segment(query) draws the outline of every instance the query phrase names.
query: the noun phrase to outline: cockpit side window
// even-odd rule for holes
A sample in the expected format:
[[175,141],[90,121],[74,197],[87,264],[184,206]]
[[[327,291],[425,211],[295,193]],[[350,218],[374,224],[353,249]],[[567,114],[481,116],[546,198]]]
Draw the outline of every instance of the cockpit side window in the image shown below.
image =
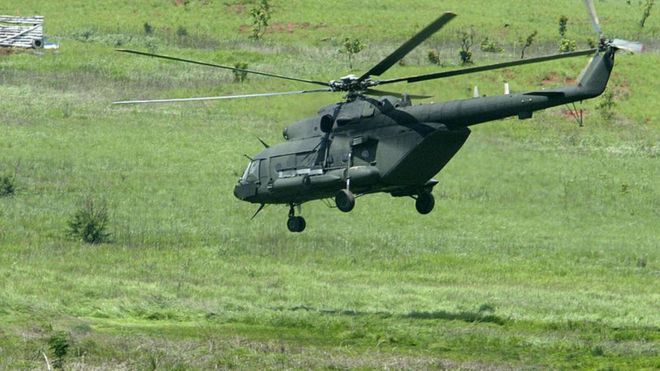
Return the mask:
[[261,161],[262,160],[254,160],[250,162],[241,178],[242,181],[246,182],[257,181],[259,177],[259,165]]

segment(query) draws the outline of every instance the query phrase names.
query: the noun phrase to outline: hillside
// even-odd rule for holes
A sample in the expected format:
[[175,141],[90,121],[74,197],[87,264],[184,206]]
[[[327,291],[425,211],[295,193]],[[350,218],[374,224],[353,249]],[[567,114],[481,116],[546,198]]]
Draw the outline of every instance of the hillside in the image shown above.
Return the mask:
[[[252,76],[240,84],[226,71],[114,52],[114,48],[129,48],[230,65],[241,62],[256,70],[325,81],[366,70],[442,12],[450,9],[460,16],[387,73],[388,78],[459,67],[459,31],[475,30],[474,58],[476,65],[519,58],[522,39],[539,30],[527,56],[555,53],[559,41],[558,18],[569,16],[568,35],[583,49],[594,35],[582,2],[565,0],[544,4],[520,0],[498,1],[373,1],[357,2],[273,1],[271,25],[261,41],[250,40],[252,2],[207,0],[62,2],[25,1],[0,7],[0,14],[45,15],[45,34],[61,45],[58,50],[0,51],[0,177],[13,185],[13,193],[0,196],[0,369],[43,369],[46,357],[67,369],[354,368],[454,369],[569,368],[650,369],[660,367],[659,211],[660,83],[658,79],[660,16],[657,5],[641,30],[642,1],[603,0],[595,2],[606,34],[645,42],[649,52],[639,55],[619,54],[606,96],[578,105],[584,112],[584,126],[580,127],[563,107],[540,112],[530,120],[509,119],[477,126],[461,151],[437,177],[436,208],[429,216],[418,216],[412,200],[381,194],[359,198],[355,210],[347,215],[316,201],[302,206],[309,227],[300,235],[286,231],[286,207],[268,207],[251,222],[255,207],[235,199],[231,191],[251,155],[262,149],[257,137],[269,143],[281,142],[284,127],[343,97],[333,94],[185,104],[116,107],[109,102],[122,99],[200,96],[296,90],[309,86]],[[572,84],[589,58],[577,58],[417,84],[391,85],[393,90],[434,96],[423,102],[468,98],[476,84],[483,95],[501,94],[505,81],[516,91]],[[68,224],[87,201],[104,206],[109,214],[109,241],[91,246],[67,235]],[[353,71],[340,48],[345,37],[361,39],[367,47],[355,56]],[[503,49],[499,53],[481,51],[480,44],[487,37]],[[429,63],[429,50],[440,56],[440,66]]]

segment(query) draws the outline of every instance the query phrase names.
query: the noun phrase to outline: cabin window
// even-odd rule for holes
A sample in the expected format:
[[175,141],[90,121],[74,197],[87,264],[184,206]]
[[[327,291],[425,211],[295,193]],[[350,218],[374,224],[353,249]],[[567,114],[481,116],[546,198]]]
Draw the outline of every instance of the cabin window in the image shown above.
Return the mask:
[[261,160],[254,160],[249,163],[249,164],[240,180],[248,182],[250,181],[254,181],[258,180],[259,176],[259,167]]

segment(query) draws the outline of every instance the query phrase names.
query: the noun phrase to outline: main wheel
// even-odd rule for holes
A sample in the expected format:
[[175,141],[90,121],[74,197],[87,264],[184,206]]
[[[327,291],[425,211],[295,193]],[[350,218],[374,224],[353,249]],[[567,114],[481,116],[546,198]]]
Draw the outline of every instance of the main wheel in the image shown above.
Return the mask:
[[336,193],[335,202],[338,209],[343,212],[350,212],[354,208],[355,204],[355,197],[351,191],[343,189]]
[[418,195],[415,204],[416,208],[419,213],[424,215],[429,213],[433,210],[435,203],[434,197],[431,193],[427,192],[423,192]]
[[299,216],[290,216],[287,221],[287,226],[290,232],[303,232],[306,226],[306,223],[303,217]]

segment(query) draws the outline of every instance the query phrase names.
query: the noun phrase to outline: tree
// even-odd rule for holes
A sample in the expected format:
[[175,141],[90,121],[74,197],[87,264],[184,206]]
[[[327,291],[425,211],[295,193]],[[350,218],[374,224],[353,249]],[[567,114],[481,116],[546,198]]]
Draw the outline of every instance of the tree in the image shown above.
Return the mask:
[[568,19],[564,14],[559,19],[559,33],[561,38],[559,46],[559,52],[568,52],[573,51],[577,49],[577,45],[576,41],[572,39],[568,39],[566,36],[567,31]]
[[356,38],[354,39],[349,38],[345,38],[343,42],[342,47],[339,51],[339,53],[345,54],[348,56],[349,66],[350,69],[353,69],[353,55],[357,54],[363,50],[367,46],[361,40]]
[[458,31],[458,35],[460,40],[461,46],[461,51],[460,49],[459,54],[461,61],[462,65],[473,64],[472,56],[472,52],[470,50],[474,43],[475,32],[472,26],[469,31],[463,30]]
[[644,28],[646,21],[650,15],[651,14],[651,10],[654,4],[655,0],[646,0],[646,3],[645,3],[642,17],[640,21],[640,28]]
[[525,41],[521,51],[521,55],[520,59],[524,59],[526,49],[530,47],[533,43],[536,36],[537,36],[538,32],[539,31],[535,30],[529,35],[528,35]]
[[265,33],[270,21],[271,15],[271,10],[270,5],[268,0],[260,0],[258,4],[253,7],[250,12],[253,21],[252,34],[250,38],[254,40],[259,40]]

